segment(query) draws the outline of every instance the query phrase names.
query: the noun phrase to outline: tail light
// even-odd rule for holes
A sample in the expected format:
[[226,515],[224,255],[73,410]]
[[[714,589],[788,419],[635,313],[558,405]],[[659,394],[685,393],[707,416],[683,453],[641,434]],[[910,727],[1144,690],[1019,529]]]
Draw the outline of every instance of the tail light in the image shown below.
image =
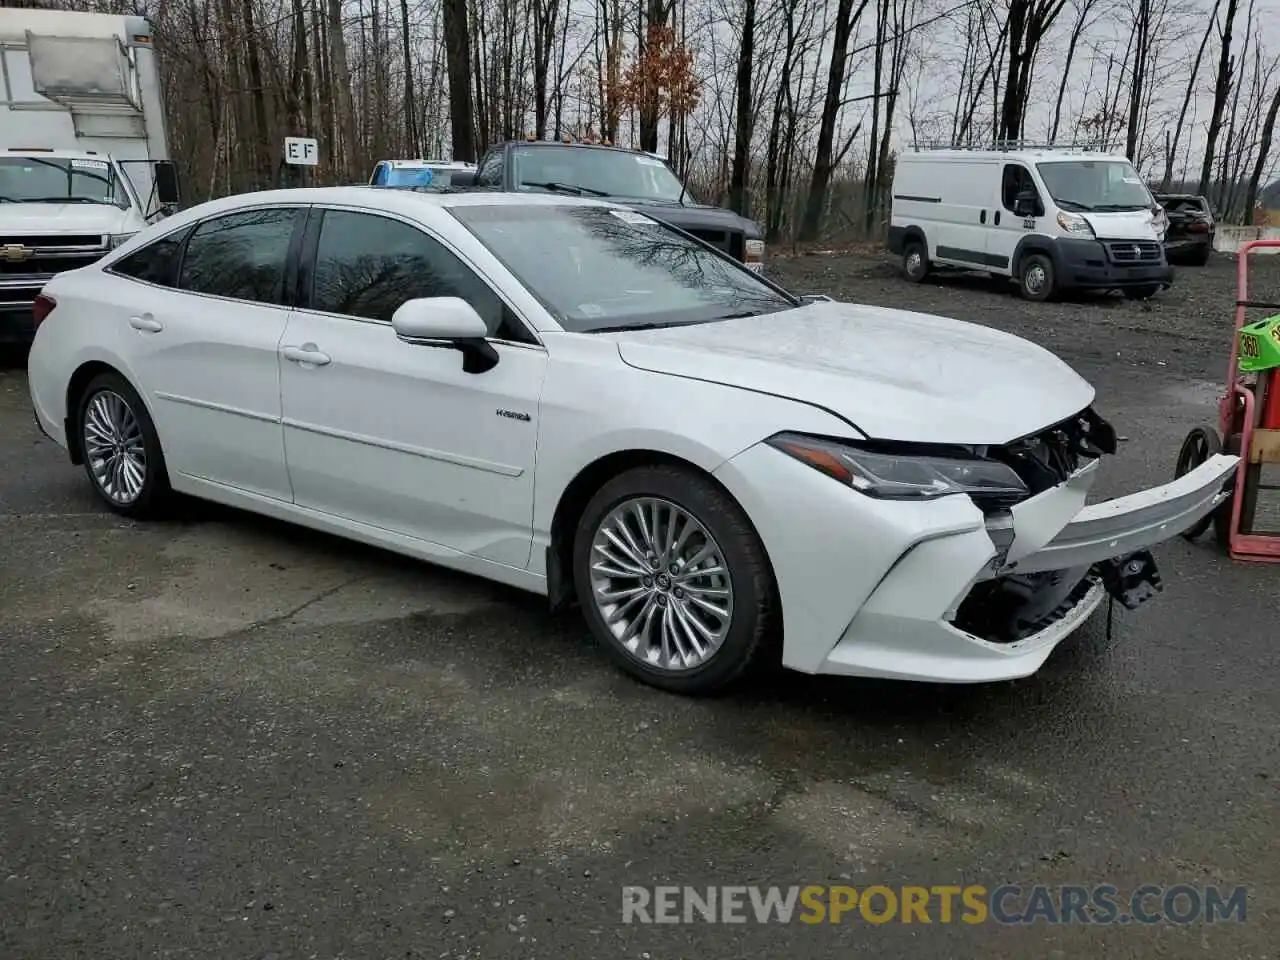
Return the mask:
[[1203,233],[1207,233],[1209,229],[1209,225],[1205,222],[1200,221],[1193,223],[1190,227],[1190,232]]
[[33,325],[37,329],[46,318],[47,318],[57,305],[55,300],[50,296],[43,293],[37,295],[32,305]]

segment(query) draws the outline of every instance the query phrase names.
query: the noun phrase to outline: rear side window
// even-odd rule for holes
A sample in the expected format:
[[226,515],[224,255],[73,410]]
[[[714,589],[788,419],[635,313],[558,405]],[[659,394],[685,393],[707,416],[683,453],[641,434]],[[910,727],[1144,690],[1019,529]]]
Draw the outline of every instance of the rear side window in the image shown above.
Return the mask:
[[180,272],[178,287],[187,291],[262,303],[277,304],[282,302],[284,276],[294,229],[304,210],[297,208],[265,208],[238,212],[205,221],[197,226],[188,241]]
[[477,184],[485,186],[502,186],[504,166],[502,150],[494,150],[482,162],[477,175]]
[[133,279],[166,287],[175,287],[184,244],[192,229],[188,226],[157,240],[122,258],[108,268],[110,272]]

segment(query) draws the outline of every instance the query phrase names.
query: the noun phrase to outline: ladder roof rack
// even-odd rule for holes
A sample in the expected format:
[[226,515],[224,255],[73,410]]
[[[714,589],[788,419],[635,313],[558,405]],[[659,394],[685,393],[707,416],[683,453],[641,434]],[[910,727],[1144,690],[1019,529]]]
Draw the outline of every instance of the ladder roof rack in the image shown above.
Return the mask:
[[1115,144],[1090,140],[1063,142],[1023,140],[961,141],[942,139],[921,140],[912,140],[911,148],[918,151],[931,150],[948,150],[986,152],[1046,151],[1108,153],[1122,153],[1124,149]]

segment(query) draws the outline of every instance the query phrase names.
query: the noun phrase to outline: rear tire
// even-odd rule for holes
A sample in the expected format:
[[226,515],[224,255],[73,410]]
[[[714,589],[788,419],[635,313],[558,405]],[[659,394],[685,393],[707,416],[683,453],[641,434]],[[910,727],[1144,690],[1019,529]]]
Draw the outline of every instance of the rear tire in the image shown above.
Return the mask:
[[618,667],[648,685],[684,695],[707,695],[722,692],[740,680],[763,659],[775,629],[778,605],[772,572],[762,544],[742,509],[715,482],[691,469],[664,465],[631,469],[606,482],[587,505],[575,532],[573,573],[577,595],[592,633]]
[[903,276],[910,282],[918,283],[924,280],[930,272],[930,266],[925,245],[918,241],[911,241],[906,244],[903,254],[902,265]]
[[1018,280],[1021,296],[1028,301],[1043,302],[1052,299],[1056,292],[1056,280],[1052,262],[1046,255],[1036,253],[1024,257],[1019,265]]
[[115,372],[99,374],[91,380],[79,398],[76,408],[76,436],[86,473],[94,490],[107,506],[116,513],[136,520],[157,516],[172,496],[161,446],[153,423],[140,397],[126,379]]
[[[1175,468],[1175,479],[1183,476],[1223,451],[1222,441],[1216,429],[1210,426],[1202,426],[1192,429],[1186,436],[1180,449]],[[1215,520],[1215,514],[1222,512],[1224,507],[1229,514],[1231,500],[1227,499],[1215,511],[1206,515],[1180,535],[1188,540],[1194,540],[1203,534]]]
[[1213,251],[1211,246],[1206,246],[1203,250],[1192,255],[1188,262],[1193,265],[1202,267],[1207,266],[1211,259]]

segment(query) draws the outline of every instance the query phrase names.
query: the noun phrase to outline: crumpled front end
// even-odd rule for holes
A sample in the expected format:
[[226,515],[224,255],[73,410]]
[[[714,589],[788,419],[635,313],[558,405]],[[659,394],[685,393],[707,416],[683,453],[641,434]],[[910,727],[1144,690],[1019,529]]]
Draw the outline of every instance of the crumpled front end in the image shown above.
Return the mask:
[[1016,502],[972,498],[983,514],[983,528],[950,535],[928,537],[912,545],[875,587],[826,657],[817,672],[948,682],[992,681],[1026,676],[1038,670],[1057,644],[1081,626],[1109,594],[1133,608],[1161,589],[1149,548],[1181,533],[1222,502],[1239,458],[1220,454],[1174,482],[1085,507],[1102,455],[1115,451],[1114,432],[1092,410],[1004,448],[987,448],[985,454],[1010,464],[1027,484],[1031,494]]

